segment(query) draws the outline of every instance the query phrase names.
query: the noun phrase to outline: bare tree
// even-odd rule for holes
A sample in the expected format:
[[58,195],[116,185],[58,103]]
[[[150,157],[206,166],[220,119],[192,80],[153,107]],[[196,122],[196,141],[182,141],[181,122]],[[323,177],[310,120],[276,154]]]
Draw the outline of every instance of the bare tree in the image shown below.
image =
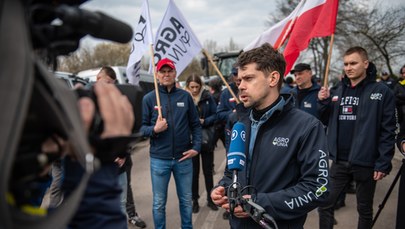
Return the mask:
[[[340,0],[338,11],[333,54],[330,69],[335,76],[340,75],[342,67],[340,57],[343,52],[349,47],[359,45],[365,48],[370,53],[370,57],[377,66],[385,66],[393,75],[392,64],[398,64],[399,59],[405,55],[405,8],[403,7],[392,9],[381,8],[379,3],[369,6],[368,1]],[[310,52],[304,52],[304,55],[311,55],[313,59],[313,64],[317,75],[324,76],[329,49],[329,38],[313,38],[309,46]],[[271,14],[267,22],[269,26],[273,25],[288,15],[295,8],[299,1],[278,1],[278,7],[277,14]]]
[[194,58],[192,61],[183,71],[178,77],[179,80],[182,81],[186,80],[188,76],[192,75],[193,74],[200,76],[201,76],[204,74],[199,61],[197,58]]
[[207,40],[205,41],[203,46],[206,51],[211,54],[217,52],[218,50],[217,42],[213,40]]
[[68,56],[59,58],[58,70],[76,73],[83,70],[99,67],[106,65],[115,66],[126,66],[128,61],[130,51],[130,47],[128,44],[106,43],[102,43],[97,45],[93,48],[88,47],[84,47],[72,53]]
[[231,37],[229,42],[229,46],[225,49],[228,51],[236,51],[240,50],[240,49],[239,45],[235,43],[232,37]]
[[367,48],[374,62],[379,66],[385,66],[392,76],[394,72],[391,65],[394,63],[398,64],[405,54],[405,7],[390,8],[384,11],[376,6],[368,11],[356,8],[351,13],[353,17],[348,18],[346,27],[349,33],[354,37],[360,38],[363,42],[365,41],[368,46]]

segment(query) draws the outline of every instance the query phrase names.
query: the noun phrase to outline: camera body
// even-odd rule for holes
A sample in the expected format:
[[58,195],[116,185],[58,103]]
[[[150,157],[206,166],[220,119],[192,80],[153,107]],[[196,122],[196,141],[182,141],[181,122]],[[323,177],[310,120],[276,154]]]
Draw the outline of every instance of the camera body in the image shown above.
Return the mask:
[[[133,133],[136,134],[138,133],[141,127],[142,107],[142,101],[144,93],[141,87],[130,84],[117,84],[115,85],[121,93],[127,97],[129,101],[132,106],[134,115],[135,117],[135,121],[132,130]],[[98,109],[97,98],[95,94],[92,85],[89,89],[81,88],[76,89],[76,92],[79,98],[84,97],[88,97],[92,99],[96,106],[96,113],[91,126],[89,135],[98,137],[102,132],[104,127],[102,119]]]

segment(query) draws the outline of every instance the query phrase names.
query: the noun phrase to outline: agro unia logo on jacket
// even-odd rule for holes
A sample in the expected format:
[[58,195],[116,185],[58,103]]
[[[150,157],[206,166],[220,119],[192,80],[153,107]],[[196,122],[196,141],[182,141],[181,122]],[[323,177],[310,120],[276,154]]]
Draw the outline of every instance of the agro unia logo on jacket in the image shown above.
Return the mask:
[[289,138],[281,137],[275,137],[272,143],[273,143],[274,146],[287,147],[288,147]]

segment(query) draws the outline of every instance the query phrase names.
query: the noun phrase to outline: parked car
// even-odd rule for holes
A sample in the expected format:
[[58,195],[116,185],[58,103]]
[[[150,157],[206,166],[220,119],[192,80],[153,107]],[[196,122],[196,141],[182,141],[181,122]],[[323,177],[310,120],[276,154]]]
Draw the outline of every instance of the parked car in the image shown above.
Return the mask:
[[[111,66],[111,68],[115,71],[117,78],[118,83],[123,84],[128,83],[128,79],[126,75],[126,67],[122,66]],[[101,68],[92,68],[94,69],[90,69],[78,72],[77,75],[80,77],[87,79],[89,79],[90,82],[94,82],[96,81],[96,77],[99,72]]]
[[[144,91],[144,93],[146,93],[154,89],[154,86],[153,75],[144,70],[140,70],[140,81],[139,83],[141,87]],[[114,71],[115,71],[117,78],[118,84],[126,84],[129,82],[126,73],[126,67],[124,66],[111,66]],[[78,72],[77,75],[82,78],[87,79],[91,82],[95,82],[96,81],[96,77],[99,72],[101,68],[93,68],[95,69],[90,69]]]
[[55,75],[54,76],[63,81],[69,88],[73,88],[75,85],[79,83],[83,85],[87,85],[89,82],[89,80],[87,79],[82,78],[72,73],[66,72],[56,71],[51,73]]

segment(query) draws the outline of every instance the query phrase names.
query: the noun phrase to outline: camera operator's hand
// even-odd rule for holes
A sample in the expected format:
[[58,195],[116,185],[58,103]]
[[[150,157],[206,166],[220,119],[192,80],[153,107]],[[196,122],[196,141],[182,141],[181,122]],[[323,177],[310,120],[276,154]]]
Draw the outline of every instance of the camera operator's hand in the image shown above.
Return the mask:
[[104,122],[104,129],[101,134],[101,138],[113,137],[122,136],[126,136],[131,134],[135,118],[133,113],[132,106],[126,96],[122,95],[120,91],[113,84],[97,83],[94,87],[101,116]]
[[[94,91],[96,95],[100,113],[104,123],[104,129],[100,136],[101,138],[105,138],[122,136],[126,136],[131,134],[133,123],[134,125],[134,116],[131,104],[126,96],[122,95],[120,91],[112,84],[98,83],[94,85]],[[79,105],[83,123],[87,131],[89,130],[95,113],[95,106],[93,102],[90,98],[82,97],[79,101]]]
[[[211,198],[215,205],[219,206],[227,210],[229,210],[229,209],[228,199],[226,195],[225,197],[225,189],[223,186],[219,186],[217,187],[211,191]],[[228,206],[228,208],[223,207],[226,205]]]

